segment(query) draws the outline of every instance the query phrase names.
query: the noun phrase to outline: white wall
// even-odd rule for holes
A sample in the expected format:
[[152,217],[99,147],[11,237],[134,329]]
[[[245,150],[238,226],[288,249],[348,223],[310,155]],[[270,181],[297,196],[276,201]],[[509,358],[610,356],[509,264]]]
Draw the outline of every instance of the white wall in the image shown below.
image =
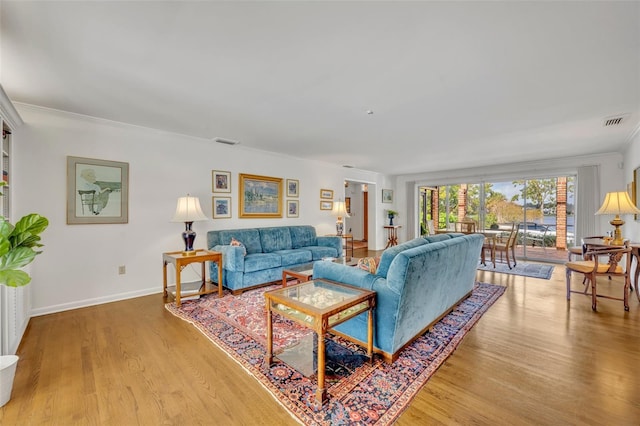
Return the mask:
[[[629,183],[634,181],[634,170],[640,166],[640,127],[638,127],[632,137],[632,141],[625,153],[624,158],[624,170],[625,182]],[[628,216],[623,218],[626,223],[621,229],[624,238],[627,238],[634,242],[640,241],[640,221],[634,220],[633,216]],[[636,205],[640,204],[640,194],[636,194]]]
[[[192,226],[197,233],[195,248],[205,248],[206,232],[211,229],[307,224],[315,226],[319,235],[335,232],[335,219],[330,213],[319,209],[319,193],[321,188],[333,189],[335,194],[343,194],[345,180],[375,182],[380,189],[386,181],[380,174],[350,169],[248,149],[240,145],[231,147],[205,140],[19,104],[15,104],[25,123],[14,133],[13,182],[14,215],[18,217],[31,212],[39,213],[50,219],[50,225],[43,235],[44,250],[32,265],[32,313],[36,315],[159,292],[162,286],[162,252],[184,249],[181,234],[185,224],[169,222],[175,210],[177,198],[188,193],[199,197],[205,214],[211,218],[211,170],[223,170],[232,172],[232,218],[197,222]],[[127,224],[66,225],[66,159],[67,155],[125,162],[129,163],[129,219]],[[238,172],[300,180],[300,218],[265,219],[238,219]],[[370,235],[371,247],[383,248],[386,241],[380,221],[375,233]],[[373,224],[383,219],[381,206],[369,219]],[[118,275],[118,265],[126,265],[126,274]],[[184,272],[197,277],[196,269]]]

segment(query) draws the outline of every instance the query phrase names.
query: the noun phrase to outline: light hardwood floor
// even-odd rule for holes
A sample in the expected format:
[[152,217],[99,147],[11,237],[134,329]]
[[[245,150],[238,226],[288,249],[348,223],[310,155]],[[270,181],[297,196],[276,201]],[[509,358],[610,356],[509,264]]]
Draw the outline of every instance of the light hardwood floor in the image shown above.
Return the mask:
[[[255,380],[190,325],[166,312],[160,294],[33,318],[19,349],[20,359],[11,401],[0,410],[0,422],[3,426],[18,425],[281,425],[296,423]],[[640,425],[640,304],[633,293],[630,312],[624,312],[621,302],[602,299],[597,313],[592,312],[588,297],[574,294],[570,303],[565,300],[564,267],[557,264],[551,281],[478,271],[478,280],[504,285],[508,289],[467,335],[463,342],[420,392],[398,421],[397,425],[468,425],[472,424],[503,425],[537,424],[546,425]],[[601,279],[598,286],[621,294],[619,283]]]

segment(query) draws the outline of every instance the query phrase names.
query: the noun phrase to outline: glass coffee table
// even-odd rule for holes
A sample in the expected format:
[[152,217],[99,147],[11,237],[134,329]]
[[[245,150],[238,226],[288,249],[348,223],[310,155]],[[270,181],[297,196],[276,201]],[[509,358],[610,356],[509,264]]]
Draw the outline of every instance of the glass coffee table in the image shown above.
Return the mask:
[[321,406],[326,399],[325,378],[325,335],[331,328],[364,312],[368,311],[367,339],[367,357],[373,363],[373,310],[375,306],[375,292],[344,284],[318,279],[264,293],[266,302],[267,324],[267,350],[265,360],[266,367],[269,368],[273,362],[273,328],[272,317],[274,312],[313,330],[317,336],[317,379],[316,402]]
[[[312,278],[313,270],[313,266],[315,262],[310,262],[305,264],[296,266],[287,267],[283,270],[282,275],[282,286],[285,287],[287,286],[287,278],[289,277],[297,279],[300,282],[304,282],[308,281]],[[348,266],[356,266],[358,259],[356,258],[351,258],[348,262],[343,258],[333,258],[321,261],[330,261],[336,263],[344,264]]]

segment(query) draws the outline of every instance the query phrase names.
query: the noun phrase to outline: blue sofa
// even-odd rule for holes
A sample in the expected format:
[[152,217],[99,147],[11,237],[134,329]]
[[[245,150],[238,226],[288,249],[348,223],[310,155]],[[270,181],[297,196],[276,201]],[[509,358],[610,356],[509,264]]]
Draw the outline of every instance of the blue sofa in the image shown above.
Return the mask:
[[[283,226],[256,228],[207,231],[207,246],[209,250],[223,252],[223,286],[229,288],[234,294],[281,279],[284,268],[303,264],[329,257],[338,257],[342,252],[342,238],[335,236],[317,236],[314,226]],[[216,263],[210,262],[210,275],[213,282],[217,283],[218,272]],[[232,237],[242,243],[244,247],[230,245]]]
[[[477,265],[484,238],[481,234],[441,234],[423,238],[416,238],[383,251],[376,274],[372,274],[364,270],[330,262],[319,262],[314,265],[313,274],[315,279],[322,278],[376,291],[376,305],[374,317],[374,347],[376,352],[381,353],[387,362],[394,362],[400,351],[471,294],[474,286]],[[335,327],[337,333],[362,344],[367,341],[367,318],[365,313]]]

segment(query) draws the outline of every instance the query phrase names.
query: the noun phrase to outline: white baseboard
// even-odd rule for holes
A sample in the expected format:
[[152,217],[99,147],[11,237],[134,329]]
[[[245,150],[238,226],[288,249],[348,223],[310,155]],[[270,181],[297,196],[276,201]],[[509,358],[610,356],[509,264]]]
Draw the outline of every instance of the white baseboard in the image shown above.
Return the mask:
[[36,309],[32,309],[31,316],[33,317],[70,310],[107,303],[160,293],[163,291],[156,286],[151,288],[130,292],[117,294],[104,297],[95,298],[75,301],[71,303],[48,306]]

